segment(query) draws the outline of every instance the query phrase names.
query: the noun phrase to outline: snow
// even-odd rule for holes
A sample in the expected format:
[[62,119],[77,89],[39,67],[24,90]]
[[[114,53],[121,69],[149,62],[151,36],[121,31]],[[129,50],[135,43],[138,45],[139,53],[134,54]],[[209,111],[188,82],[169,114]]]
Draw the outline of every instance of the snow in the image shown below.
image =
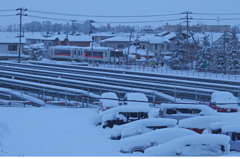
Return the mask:
[[119,106],[119,102],[118,98],[116,94],[112,92],[104,92],[106,93],[102,93],[101,96],[100,102],[102,107],[103,107],[103,110],[105,110],[105,109],[114,107]]
[[[237,103],[237,97],[233,96],[233,94],[229,92],[225,91],[216,91],[212,93],[211,97],[211,101],[212,103],[216,103],[217,106],[221,108],[237,108],[238,104]],[[225,103],[223,104],[220,103]],[[227,104],[228,103],[230,104]]]
[[223,127],[221,126],[232,124],[234,124],[234,122],[212,122],[211,124],[210,122],[209,128],[213,130],[221,129]]
[[[230,149],[229,140],[230,142],[230,137],[229,137],[225,135],[215,134],[205,134],[201,135],[193,135],[181,137],[175,139],[163,144],[146,149],[145,154],[147,156],[176,156],[176,153],[179,153],[184,156],[211,156],[224,155],[229,153]],[[217,144],[226,146],[225,147],[225,151],[223,152],[219,149],[217,148]],[[187,147],[191,147],[188,150]],[[185,146],[188,145],[190,146]]]
[[132,149],[136,147],[142,147],[140,148],[146,147],[150,147],[152,142],[156,142],[157,144],[161,144],[176,138],[183,136],[194,135],[198,135],[198,134],[192,131],[187,129],[177,128],[163,128],[165,129],[161,129],[142,134],[140,135],[134,136],[120,140],[121,150],[123,152],[131,152]]
[[175,127],[177,124],[177,120],[173,119],[154,118],[147,118],[145,119],[134,121],[133,122],[122,125],[117,126],[117,125],[114,126],[111,131],[111,137],[116,137],[121,136],[121,138],[125,138],[131,136],[140,134],[148,132],[153,130],[146,127],[153,126],[160,126]]
[[226,125],[222,126],[222,132],[240,132],[240,125],[238,124],[233,124],[231,125]]
[[178,124],[178,127],[185,128],[193,128],[204,129],[209,127],[210,123],[215,122],[226,122],[232,120],[223,116],[199,116],[197,117],[193,117],[185,119],[180,120]]
[[[124,100],[127,100],[126,105],[130,105],[143,106],[149,106],[148,99],[144,93],[126,93],[124,97]],[[138,102],[139,101],[141,102]]]

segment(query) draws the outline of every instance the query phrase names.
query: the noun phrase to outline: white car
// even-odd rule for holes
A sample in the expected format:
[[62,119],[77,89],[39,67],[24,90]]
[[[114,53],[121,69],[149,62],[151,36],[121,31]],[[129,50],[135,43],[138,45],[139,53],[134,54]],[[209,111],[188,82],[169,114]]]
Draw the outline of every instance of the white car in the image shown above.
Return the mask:
[[201,134],[207,132],[208,134],[209,125],[214,122],[227,122],[231,120],[231,119],[226,118],[222,116],[196,116],[198,117],[194,117],[180,120],[178,124],[178,127],[182,128],[186,128],[194,131]]
[[120,107],[115,107],[99,113],[94,119],[93,124],[97,125],[96,126],[100,125],[104,128],[108,127],[111,128],[115,125],[121,125],[132,122],[138,120],[148,118],[148,113],[152,108],[144,106],[118,106]]
[[173,127],[177,126],[177,120],[173,119],[154,118],[149,118],[145,119],[139,120],[133,122],[118,126],[117,125],[112,128],[110,138],[114,140],[119,140],[128,137],[145,133],[155,130],[165,128]]
[[218,114],[216,111],[205,105],[195,104],[161,104],[160,107],[159,113],[159,117],[164,118],[171,118],[179,120],[192,117],[199,116],[219,116],[219,112]]
[[161,129],[153,131],[139,135],[130,137],[120,140],[121,147],[120,152],[125,153],[141,152],[144,153],[145,149],[149,148],[149,147],[158,145],[166,142],[179,137],[193,135],[200,135],[195,132],[187,129],[179,128],[164,128],[166,129]]
[[201,135],[193,135],[181,137],[172,140],[162,144],[146,149],[144,155],[149,156],[219,156],[228,154],[230,151],[230,144],[229,146],[230,137],[225,135],[217,134],[205,134]]

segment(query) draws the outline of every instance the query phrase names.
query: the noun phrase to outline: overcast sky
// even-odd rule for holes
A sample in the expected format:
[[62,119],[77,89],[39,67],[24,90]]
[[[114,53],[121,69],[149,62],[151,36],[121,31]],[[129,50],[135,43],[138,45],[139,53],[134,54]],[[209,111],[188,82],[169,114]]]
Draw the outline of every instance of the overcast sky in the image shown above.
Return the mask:
[[[19,12],[17,11],[3,11],[6,10],[16,9],[23,6],[29,10],[24,12],[30,16],[23,17],[23,23],[27,23],[33,21],[40,21],[49,20],[53,22],[64,23],[71,20],[76,20],[81,23],[89,19],[95,20],[95,26],[102,25],[107,25],[109,22],[110,26],[117,25],[145,26],[150,25],[153,27],[164,25],[168,22],[170,24],[179,24],[185,16],[182,12],[188,11],[193,12],[188,16],[193,18],[189,24],[192,25],[199,23],[214,25],[236,25],[240,24],[240,10],[239,11],[240,4],[240,0],[6,0],[0,4],[0,17],[1,21],[0,26],[4,27],[13,23],[15,24],[19,24],[19,16],[1,16],[4,15],[13,15]],[[69,16],[41,13],[37,13],[36,11],[67,14],[76,14],[79,16]],[[62,20],[53,20],[39,17],[57,18]],[[136,17],[109,17],[111,16],[138,16]],[[147,15],[158,15],[160,16],[142,17]],[[239,18],[234,20],[223,20],[230,18]],[[126,23],[127,22],[138,22],[140,21],[145,23]],[[201,20],[202,18],[209,19],[214,19],[212,20]],[[93,17],[95,16],[106,16],[104,17]],[[235,13],[232,15],[226,15],[226,14]],[[32,16],[38,16],[36,17],[30,17]],[[124,21],[125,23],[119,23]]]

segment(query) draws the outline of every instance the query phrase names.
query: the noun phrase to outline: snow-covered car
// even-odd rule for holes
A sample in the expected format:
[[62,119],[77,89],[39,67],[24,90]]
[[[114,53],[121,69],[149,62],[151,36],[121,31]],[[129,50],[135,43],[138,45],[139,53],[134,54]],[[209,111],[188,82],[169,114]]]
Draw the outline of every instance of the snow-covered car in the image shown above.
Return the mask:
[[111,128],[115,125],[121,125],[134,121],[142,119],[148,118],[148,113],[152,108],[144,106],[118,106],[120,107],[115,107],[99,113],[94,119],[93,124],[97,125],[101,125],[104,128],[108,127]]
[[153,147],[151,147],[145,150],[145,155],[148,156],[219,156],[228,154],[230,151],[230,144],[229,146],[230,137],[225,135],[217,134],[203,134],[201,135],[193,135],[180,137],[167,142]]
[[105,92],[101,94],[101,98],[99,104],[99,109],[103,111],[104,111],[111,108],[118,106],[119,106],[119,100],[117,96],[114,92]]
[[179,119],[178,127],[183,128],[189,129],[201,134],[204,133],[208,133],[209,125],[214,122],[226,122],[230,121],[230,119],[222,117],[223,116],[199,116],[197,117],[188,118],[180,120]]
[[211,124],[210,122],[209,128],[209,132],[207,133],[214,134],[221,134],[222,132],[222,127],[225,125],[231,125],[236,123],[232,122],[212,122]]
[[98,101],[94,101],[91,106],[93,108],[99,108],[100,104],[100,102]]
[[144,106],[149,106],[148,99],[144,93],[130,92],[132,93],[126,93],[123,99],[124,101],[123,105],[124,104],[125,105],[129,105]]
[[164,118],[171,118],[179,120],[192,117],[199,116],[206,116],[219,115],[217,112],[205,105],[195,104],[165,104],[165,103],[160,105],[159,113],[159,117]]
[[222,126],[222,134],[229,136],[231,138],[230,143],[230,149],[231,151],[235,151],[240,152],[240,124],[238,123],[233,124],[231,125],[232,124]]
[[81,107],[81,103],[80,102],[72,101],[47,101],[45,104],[46,107]]
[[130,137],[120,140],[120,144],[121,146],[120,152],[125,153],[129,153],[140,152],[144,153],[145,149],[149,148],[150,147],[158,145],[174,139],[179,137],[193,135],[200,135],[195,132],[187,129],[179,128],[164,128],[166,129],[161,129],[153,131],[139,135]]
[[177,120],[173,119],[154,118],[149,118],[145,119],[139,120],[129,123],[123,125],[115,126],[114,126],[111,131],[111,135],[110,138],[114,140],[119,140],[128,137],[145,133],[155,130],[165,128],[176,127],[177,125]]
[[10,101],[9,104],[11,106],[16,107],[20,106],[25,107],[30,106],[31,108],[32,104],[31,101]]
[[216,91],[212,93],[211,97],[210,104],[209,106],[213,109],[218,111],[219,112],[237,112],[238,110],[238,101],[237,97],[235,97],[232,93],[225,91]]

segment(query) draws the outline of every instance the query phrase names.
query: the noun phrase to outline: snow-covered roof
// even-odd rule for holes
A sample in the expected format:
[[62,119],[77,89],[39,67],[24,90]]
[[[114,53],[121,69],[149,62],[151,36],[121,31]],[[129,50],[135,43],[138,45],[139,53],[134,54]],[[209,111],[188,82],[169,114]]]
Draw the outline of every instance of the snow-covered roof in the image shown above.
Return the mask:
[[[101,98],[100,101],[102,105],[104,108],[108,107],[112,107],[119,106],[119,103],[118,98],[116,94],[112,92],[106,92],[101,94]],[[103,99],[103,98],[107,98],[108,99]]]
[[232,93],[225,91],[216,91],[212,93],[211,98],[211,102],[220,103],[236,103],[237,105],[237,98],[235,96],[234,97]]
[[[155,54],[151,51],[144,49],[136,49],[136,46],[131,45],[129,48],[129,54],[138,54],[144,56],[148,55],[149,56],[155,56]],[[123,52],[123,54],[127,54],[128,52],[128,47],[122,50]]]
[[192,156],[190,155],[196,156],[207,155],[221,155],[229,153],[230,147],[229,143],[230,139],[230,137],[226,135],[216,134],[204,134],[200,135],[193,135],[185,136],[177,138],[165,143],[146,149],[145,154],[147,156],[175,156],[177,152],[178,153],[184,153],[181,149],[182,147],[186,147],[186,145],[200,145],[198,146],[206,145],[211,144],[209,145],[216,144],[225,145],[225,151],[221,151],[213,150],[209,151],[208,149],[198,149],[201,147],[195,147],[192,152],[188,152],[188,154],[181,154],[183,155],[187,155]]
[[105,32],[100,32],[91,34],[93,36],[99,36],[107,37],[111,37],[115,36],[111,33]]
[[225,125],[230,125],[234,123],[235,122],[213,122],[211,123],[210,123],[209,127],[214,130],[215,130],[223,128],[221,127]]
[[[111,136],[120,136],[122,134],[124,136],[130,136],[129,134],[135,135],[145,133],[144,130],[145,129],[150,126],[162,126],[173,127],[177,125],[177,120],[173,119],[161,118],[147,118],[145,119],[139,120],[122,125],[116,125],[112,128],[111,132]],[[135,134],[136,133],[132,133],[136,131],[135,130],[139,131]],[[133,132],[129,132],[129,131],[133,131]],[[124,131],[125,129],[125,133]]]
[[239,132],[240,134],[240,124],[233,124],[231,125],[226,125],[222,126],[222,132]]
[[194,128],[203,129],[208,128],[211,123],[214,122],[227,122],[228,120],[228,119],[221,116],[196,116],[198,117],[193,117],[179,120],[178,127],[185,128]]
[[194,104],[175,104],[163,103],[159,106],[161,110],[162,110],[166,108],[184,108],[197,109],[202,110],[205,114],[206,115],[214,115],[218,116],[219,115],[216,111],[209,107],[205,105],[197,104],[198,103]]
[[137,39],[141,42],[149,42],[151,44],[159,44],[165,42],[171,42],[168,40],[169,39],[163,36],[159,37],[160,36],[151,36],[147,35],[149,36],[142,36]]
[[[99,41],[100,42],[129,42],[129,37],[123,37],[115,36],[117,37],[113,37],[109,38]],[[133,41],[132,38],[131,41]]]

